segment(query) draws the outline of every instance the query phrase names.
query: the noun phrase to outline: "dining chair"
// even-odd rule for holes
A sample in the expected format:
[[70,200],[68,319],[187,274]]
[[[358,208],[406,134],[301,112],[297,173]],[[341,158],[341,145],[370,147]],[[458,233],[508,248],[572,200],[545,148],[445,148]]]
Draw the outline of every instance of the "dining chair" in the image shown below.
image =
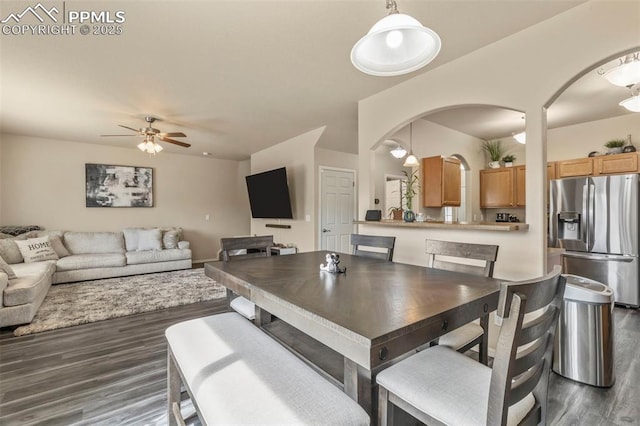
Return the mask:
[[[492,369],[452,349],[441,345],[432,347],[417,353],[380,372],[376,379],[379,386],[378,425],[386,425],[393,422],[394,407],[398,407],[425,424],[464,425],[529,425],[546,424],[547,410],[547,394],[554,337],[565,286],[565,278],[560,274],[561,268],[557,265],[552,272],[542,277],[525,281],[501,283],[496,323],[500,326],[496,351]],[[534,318],[530,315],[525,322],[525,314],[541,309],[542,313]]]
[[[221,238],[221,251],[220,256],[221,260],[226,261],[249,259],[259,257],[271,256],[271,248],[274,244],[273,235],[266,236],[236,237]],[[235,297],[231,291],[227,290],[228,296],[231,300],[229,306],[239,314],[252,321],[255,319],[255,304],[244,297],[240,296]]]
[[[355,255],[381,259],[392,261],[393,257],[395,242],[395,237],[385,236],[378,236],[358,234],[351,234],[351,244],[353,248],[352,254]],[[384,249],[384,251],[379,251],[369,250],[365,248],[371,248]]]
[[[484,276],[492,277],[499,247],[495,245],[477,244],[443,241],[426,239],[427,267]],[[486,365],[487,359],[481,355],[488,353],[482,346],[483,335],[485,331],[479,322],[470,322],[440,337],[437,343],[459,351],[463,353],[480,344],[480,361]],[[474,263],[469,264],[469,260]]]

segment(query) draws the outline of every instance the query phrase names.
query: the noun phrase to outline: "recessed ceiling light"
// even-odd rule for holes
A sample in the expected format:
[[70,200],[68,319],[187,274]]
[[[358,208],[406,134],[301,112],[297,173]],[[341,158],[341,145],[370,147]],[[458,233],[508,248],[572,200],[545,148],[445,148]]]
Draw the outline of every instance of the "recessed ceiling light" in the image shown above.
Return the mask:
[[205,156],[209,156],[211,154],[208,152],[203,152],[204,157]]

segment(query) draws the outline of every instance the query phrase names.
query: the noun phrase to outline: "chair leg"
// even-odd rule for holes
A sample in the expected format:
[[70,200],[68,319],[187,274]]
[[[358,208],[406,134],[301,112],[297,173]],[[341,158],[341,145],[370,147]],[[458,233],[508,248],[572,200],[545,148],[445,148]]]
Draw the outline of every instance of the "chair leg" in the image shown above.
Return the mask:
[[389,393],[387,389],[382,386],[379,386],[378,409],[378,426],[392,426],[394,422],[394,405],[390,403],[388,397]]
[[167,418],[169,426],[175,426],[179,425],[179,421],[176,417],[176,406],[178,413],[180,412],[181,394],[180,387],[181,389],[181,379],[170,349],[168,349],[167,362]]

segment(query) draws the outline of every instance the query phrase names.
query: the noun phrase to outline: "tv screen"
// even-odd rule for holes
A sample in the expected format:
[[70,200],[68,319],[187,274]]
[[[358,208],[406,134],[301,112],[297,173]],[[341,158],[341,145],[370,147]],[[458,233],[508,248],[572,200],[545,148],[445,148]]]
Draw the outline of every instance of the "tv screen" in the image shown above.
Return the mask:
[[253,218],[282,218],[291,219],[293,218],[287,180],[286,168],[281,168],[252,175],[246,176],[246,180],[251,210]]

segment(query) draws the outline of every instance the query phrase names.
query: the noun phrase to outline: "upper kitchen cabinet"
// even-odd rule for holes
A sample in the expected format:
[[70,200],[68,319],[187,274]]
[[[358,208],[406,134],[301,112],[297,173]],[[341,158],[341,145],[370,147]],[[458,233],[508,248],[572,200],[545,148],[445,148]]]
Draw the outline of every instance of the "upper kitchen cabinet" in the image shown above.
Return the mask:
[[589,157],[585,158],[557,161],[556,164],[556,172],[557,178],[585,176],[590,176],[594,174],[593,163],[593,158]]
[[518,166],[514,167],[510,167],[480,170],[480,208],[513,208],[524,207],[526,202],[526,195],[525,166]]
[[593,157],[594,164],[594,168],[597,174],[637,173],[639,171],[638,164],[638,153],[633,152],[629,153]]
[[424,207],[461,206],[461,162],[457,158],[436,156],[422,159],[422,175],[423,203]]

